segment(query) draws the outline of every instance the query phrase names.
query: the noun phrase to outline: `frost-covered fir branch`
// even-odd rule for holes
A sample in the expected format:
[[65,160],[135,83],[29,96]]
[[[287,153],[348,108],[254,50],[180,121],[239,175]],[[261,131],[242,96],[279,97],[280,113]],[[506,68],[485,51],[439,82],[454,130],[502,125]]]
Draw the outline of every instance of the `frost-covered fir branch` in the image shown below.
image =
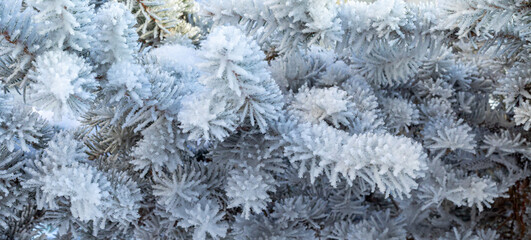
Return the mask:
[[0,4],[0,239],[219,239],[530,239],[530,225],[531,91],[530,53],[531,3],[525,0],[441,0],[429,4],[401,0],[351,1],[319,0],[56,0],[4,0]]
[[165,40],[168,41],[178,40],[181,38],[189,38],[195,40],[200,37],[200,27],[196,26],[198,19],[194,16],[197,10],[197,3],[192,0],[119,0],[129,8],[136,18],[138,23],[136,29],[142,41],[148,43],[158,43]]

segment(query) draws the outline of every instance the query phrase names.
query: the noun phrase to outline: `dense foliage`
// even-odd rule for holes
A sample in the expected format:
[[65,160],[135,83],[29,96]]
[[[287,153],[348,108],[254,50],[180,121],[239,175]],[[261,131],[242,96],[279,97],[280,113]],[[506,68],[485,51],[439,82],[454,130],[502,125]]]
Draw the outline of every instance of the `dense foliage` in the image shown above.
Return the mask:
[[321,0],[40,0],[0,0],[0,214],[0,239],[178,239],[531,239],[531,191],[528,165],[531,154],[531,2],[527,0],[440,0],[433,3],[407,3],[402,0],[379,0],[372,2]]

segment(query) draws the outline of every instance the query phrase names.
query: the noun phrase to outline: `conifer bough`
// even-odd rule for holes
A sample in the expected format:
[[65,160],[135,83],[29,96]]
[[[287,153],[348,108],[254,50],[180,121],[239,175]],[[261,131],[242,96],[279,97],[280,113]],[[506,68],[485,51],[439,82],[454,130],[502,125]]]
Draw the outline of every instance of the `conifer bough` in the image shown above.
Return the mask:
[[41,0],[1,0],[0,5],[0,213],[0,239],[315,239],[531,239],[531,197],[529,162],[531,155],[531,3],[526,0],[443,0],[420,3],[398,0],[355,1],[315,0]]

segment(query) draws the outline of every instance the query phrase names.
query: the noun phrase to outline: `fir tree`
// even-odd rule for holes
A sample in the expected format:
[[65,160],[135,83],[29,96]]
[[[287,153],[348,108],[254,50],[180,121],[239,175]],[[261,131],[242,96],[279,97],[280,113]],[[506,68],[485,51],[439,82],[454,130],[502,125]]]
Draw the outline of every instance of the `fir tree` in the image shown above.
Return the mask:
[[0,10],[0,239],[285,239],[531,239],[531,197],[529,162],[531,155],[531,3],[527,0],[440,0],[435,3],[414,3],[402,0],[348,1],[322,0],[18,0],[2,0]]

